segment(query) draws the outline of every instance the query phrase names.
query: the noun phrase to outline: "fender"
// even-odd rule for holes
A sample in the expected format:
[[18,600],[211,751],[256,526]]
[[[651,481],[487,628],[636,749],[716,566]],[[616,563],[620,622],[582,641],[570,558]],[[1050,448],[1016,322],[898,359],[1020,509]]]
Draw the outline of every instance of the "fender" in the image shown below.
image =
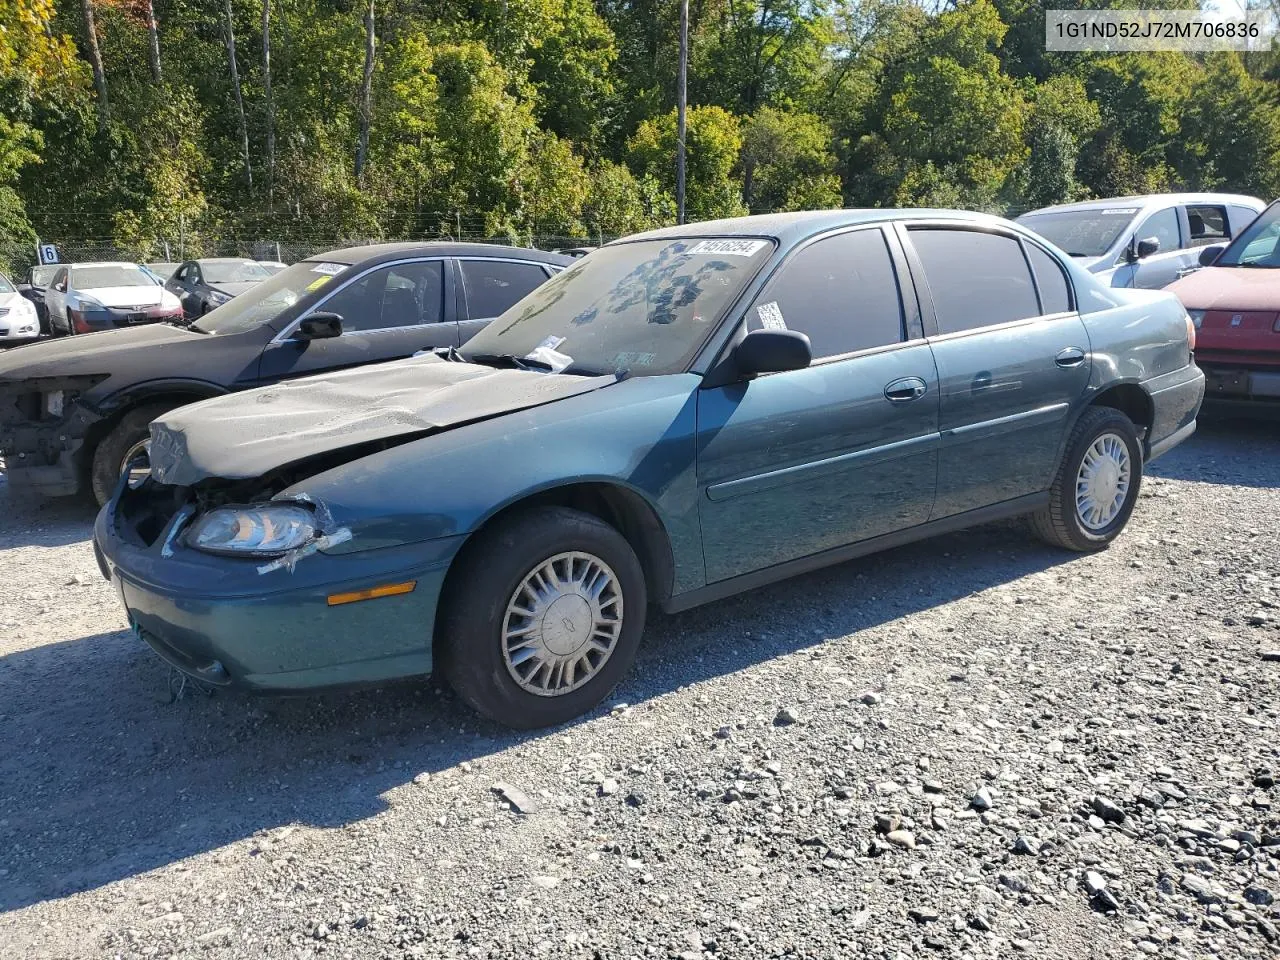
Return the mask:
[[188,396],[196,400],[225,395],[231,392],[224,386],[214,382],[195,378],[186,377],[149,380],[130,384],[96,402],[93,408],[104,418],[111,417],[127,408],[165,396]]

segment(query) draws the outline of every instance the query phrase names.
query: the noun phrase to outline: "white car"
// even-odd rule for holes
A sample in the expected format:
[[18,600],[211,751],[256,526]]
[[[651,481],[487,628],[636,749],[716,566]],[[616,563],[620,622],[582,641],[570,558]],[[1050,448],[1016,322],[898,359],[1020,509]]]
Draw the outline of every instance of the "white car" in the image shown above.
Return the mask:
[[47,290],[45,300],[49,318],[50,333],[54,336],[85,333],[160,321],[181,321],[183,313],[179,299],[157,282],[154,276],[137,263],[119,262],[101,262],[66,265],[59,269]]
[[0,273],[0,345],[5,345],[33,340],[39,336],[40,330],[39,321],[35,305],[20,294],[6,276]]
[[1123,197],[1059,205],[1035,210],[1017,217],[1016,221],[1054,244],[1111,287],[1162,288],[1199,266],[1199,248],[1230,241],[1261,212],[1265,205],[1257,198],[1232,194],[1186,193]]

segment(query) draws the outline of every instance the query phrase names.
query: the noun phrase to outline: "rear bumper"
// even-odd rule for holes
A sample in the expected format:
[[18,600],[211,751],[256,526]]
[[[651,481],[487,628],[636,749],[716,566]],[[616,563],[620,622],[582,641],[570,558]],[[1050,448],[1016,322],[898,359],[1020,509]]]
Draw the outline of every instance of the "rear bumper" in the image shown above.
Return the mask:
[[1206,377],[1206,400],[1221,401],[1257,401],[1265,403],[1280,403],[1280,368],[1273,366],[1254,366],[1242,364],[1225,364],[1213,362],[1206,362],[1202,364]]
[[[300,560],[292,572],[282,568],[260,575],[256,568],[263,561],[212,556],[185,548],[168,528],[151,547],[137,546],[122,539],[114,529],[113,502],[100,512],[93,535],[101,566],[110,577],[135,633],[170,665],[207,682],[267,692],[292,692],[373,682],[429,673],[436,607],[447,568],[465,537],[344,554],[318,553]],[[333,606],[328,605],[329,595],[409,580],[417,581],[411,593]]]
[[1205,374],[1193,363],[1183,368],[1144,383],[1153,403],[1153,423],[1146,439],[1146,459],[1149,463],[1194,434],[1198,414],[1205,396]]

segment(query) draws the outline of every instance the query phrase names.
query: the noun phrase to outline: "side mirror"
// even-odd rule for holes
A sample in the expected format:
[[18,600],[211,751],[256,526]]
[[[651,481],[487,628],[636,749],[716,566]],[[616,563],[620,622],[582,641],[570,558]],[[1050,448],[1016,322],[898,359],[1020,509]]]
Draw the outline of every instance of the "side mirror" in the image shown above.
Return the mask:
[[1128,259],[1132,263],[1148,257],[1159,251],[1160,245],[1158,238],[1154,237],[1139,239],[1135,236],[1131,242]]
[[1199,253],[1198,260],[1200,266],[1205,267],[1212,266],[1225,250],[1228,244],[1222,243],[1206,246],[1201,248]]
[[749,332],[733,351],[733,363],[739,374],[748,375],[786,371],[805,368],[813,361],[810,339],[804,333],[788,330],[761,329]]
[[21,294],[26,294],[32,291],[32,285],[29,283],[23,282],[16,285],[16,291]]
[[342,335],[342,318],[338,313],[316,312],[302,319],[291,339],[302,341],[336,338]]

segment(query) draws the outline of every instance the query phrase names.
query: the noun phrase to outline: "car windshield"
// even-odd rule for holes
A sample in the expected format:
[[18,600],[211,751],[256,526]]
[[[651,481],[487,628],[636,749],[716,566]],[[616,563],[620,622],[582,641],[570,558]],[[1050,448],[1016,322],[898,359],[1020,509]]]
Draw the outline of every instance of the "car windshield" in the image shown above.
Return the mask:
[[47,266],[33,267],[31,271],[31,284],[38,287],[46,287],[51,282],[53,277],[59,269],[57,265]]
[[225,262],[215,261],[202,261],[200,265],[206,282],[211,284],[228,283],[249,283],[268,279],[272,274],[260,264],[254,261]]
[[195,332],[220,335],[244,332],[268,322],[309,294],[322,288],[347,268],[348,264],[331,262],[301,262],[263,281],[245,293],[216,308],[190,326]]
[[1029,213],[1017,218],[1016,222],[1031,230],[1072,256],[1089,257],[1100,256],[1110,249],[1116,240],[1139,212],[1139,207],[1118,206],[1110,208],[1097,208]]
[[70,277],[70,286],[74,289],[87,290],[116,287],[149,287],[155,285],[155,279],[139,265],[121,264],[111,265],[72,267]]
[[1214,266],[1260,267],[1273,268],[1280,267],[1280,251],[1277,246],[1280,235],[1280,202],[1272,204],[1231,243],[1214,262]]
[[473,337],[461,353],[467,359],[482,362],[495,358],[514,358],[515,365],[586,374],[631,373],[639,376],[683,372],[715,326],[722,313],[774,249],[771,241],[755,238],[717,239],[684,238],[629,242],[600,248],[525,297]]
[[10,293],[14,292],[14,287],[7,277],[0,273],[0,293]]

